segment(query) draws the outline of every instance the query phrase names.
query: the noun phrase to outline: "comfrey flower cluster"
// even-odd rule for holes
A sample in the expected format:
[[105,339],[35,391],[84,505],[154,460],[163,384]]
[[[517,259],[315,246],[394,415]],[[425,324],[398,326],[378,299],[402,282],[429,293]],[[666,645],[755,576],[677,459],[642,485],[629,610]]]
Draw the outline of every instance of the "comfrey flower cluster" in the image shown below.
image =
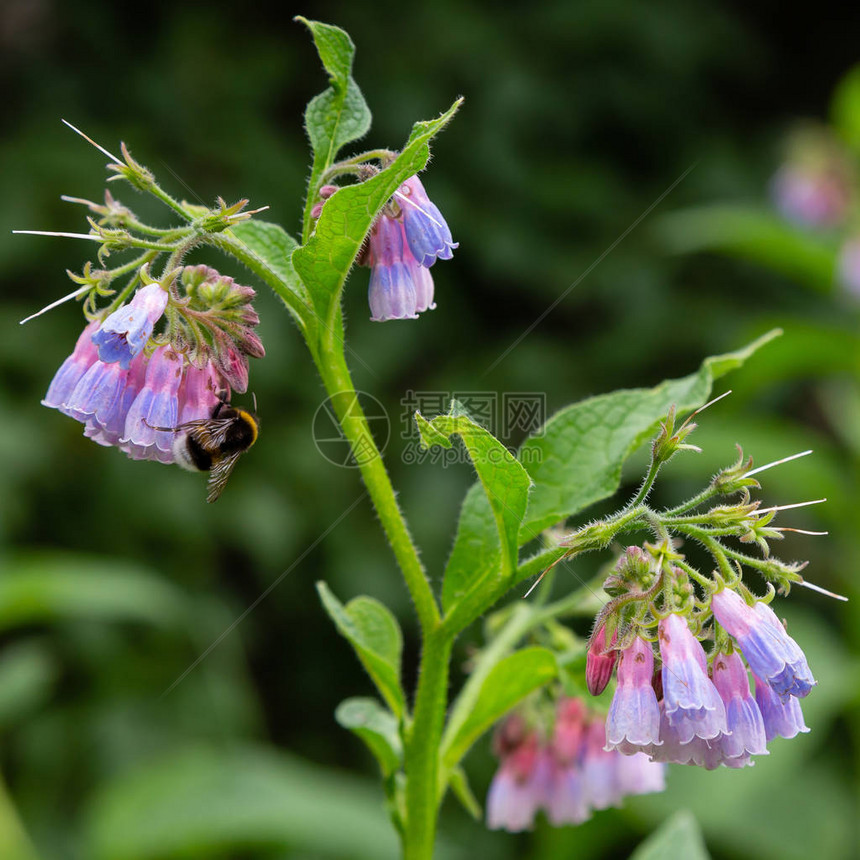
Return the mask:
[[[721,765],[737,768],[752,764],[751,756],[768,754],[767,743],[777,737],[791,738],[806,730],[799,703],[816,683],[802,651],[764,601],[747,601],[739,588],[718,585],[701,611],[694,611],[692,599],[684,606],[638,608],[613,619],[624,626],[615,628],[618,644],[613,650],[607,649],[605,625],[593,636],[587,663],[587,679],[590,691],[597,695],[607,685],[617,660],[617,684],[606,723],[606,749],[629,755],[644,753],[653,761],[692,764],[712,769]],[[636,547],[630,548],[618,567],[619,578],[645,562],[646,552]],[[708,656],[698,637],[713,638],[715,645]],[[661,668],[655,673],[654,626]],[[709,616],[713,619],[713,630],[704,629]],[[755,680],[755,694],[751,693],[750,670]]]
[[[423,185],[416,175],[403,183],[376,220],[357,262],[371,268],[368,296],[372,320],[415,319],[419,313],[435,308],[433,279],[429,270],[438,259],[447,260],[452,258],[453,249],[458,247],[443,216],[427,195]],[[336,186],[326,185],[320,189],[321,201],[313,206],[312,217],[319,217],[325,201],[337,191]]]
[[[96,317],[85,327],[73,351],[58,370],[42,403],[84,423],[84,435],[101,445],[117,447],[133,459],[174,463],[175,430],[188,422],[210,419],[221,400],[228,399],[231,391],[246,392],[248,384],[248,357],[263,357],[264,349],[254,329],[259,320],[251,305],[254,291],[204,265],[179,269],[161,282],[152,282],[140,287],[130,300],[102,319]],[[155,326],[163,322],[163,332],[154,335]]]
[[580,698],[561,698],[556,708],[555,725],[547,742],[540,730],[530,725],[520,711],[509,715],[497,730],[493,745],[501,764],[490,787],[487,799],[487,824],[492,829],[504,829],[514,832],[531,829],[538,811],[543,810],[552,825],[577,825],[591,817],[592,811],[620,805],[625,796],[657,792],[665,789],[664,767],[651,761],[644,755],[624,755],[604,749],[605,731],[603,716],[590,712]]

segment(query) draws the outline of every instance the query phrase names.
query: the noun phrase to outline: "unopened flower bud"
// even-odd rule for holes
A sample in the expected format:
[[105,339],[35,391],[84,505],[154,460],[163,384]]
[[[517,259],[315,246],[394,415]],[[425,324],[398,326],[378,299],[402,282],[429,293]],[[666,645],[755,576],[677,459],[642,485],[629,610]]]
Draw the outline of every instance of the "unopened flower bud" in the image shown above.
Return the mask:
[[617,636],[614,630],[610,642],[606,642],[606,624],[603,624],[592,636],[589,645],[586,660],[586,682],[589,692],[594,696],[600,695],[608,684],[612,676],[618,652],[614,648]]

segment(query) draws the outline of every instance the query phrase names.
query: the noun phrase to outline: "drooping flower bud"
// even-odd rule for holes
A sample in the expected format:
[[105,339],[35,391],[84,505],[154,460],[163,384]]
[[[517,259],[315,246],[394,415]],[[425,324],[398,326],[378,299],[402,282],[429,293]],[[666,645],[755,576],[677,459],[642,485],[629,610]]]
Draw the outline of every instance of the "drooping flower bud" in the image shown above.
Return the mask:
[[160,428],[175,428],[178,424],[178,395],[184,370],[182,357],[165,346],[157,349],[149,359],[144,384],[126,415],[125,430],[119,444],[132,460],[153,459],[166,463],[173,462],[173,447],[174,433]]
[[403,183],[376,221],[357,259],[358,264],[370,266],[372,270],[368,296],[372,320],[413,319],[420,313],[434,308],[434,282],[429,270],[437,259],[450,259],[457,244],[452,241],[450,230],[438,209],[428,198],[422,184],[416,175]]
[[777,695],[771,686],[755,675],[755,698],[763,719],[766,736],[768,743],[777,737],[791,739],[799,733],[811,731],[805,724],[800,704],[797,698],[793,696],[789,696],[784,699]]
[[612,634],[611,642],[607,643],[606,638],[606,625],[604,624],[592,635],[588,648],[586,660],[586,684],[591,695],[598,696],[603,692],[612,677],[617,657],[617,652],[613,647],[617,639],[616,632]]
[[489,789],[486,806],[487,826],[491,829],[504,829],[510,832],[517,832],[529,829],[533,826],[534,818],[545,797],[545,774],[541,760],[539,741],[536,733],[532,731],[503,759]]

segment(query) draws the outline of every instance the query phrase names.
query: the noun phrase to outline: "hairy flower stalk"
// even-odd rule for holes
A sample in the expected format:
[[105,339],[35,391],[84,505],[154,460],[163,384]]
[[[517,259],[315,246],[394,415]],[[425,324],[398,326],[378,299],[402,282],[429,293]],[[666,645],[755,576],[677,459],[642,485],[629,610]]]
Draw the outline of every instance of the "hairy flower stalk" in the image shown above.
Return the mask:
[[[789,505],[763,509],[748,496],[759,484],[752,476],[801,454],[756,469],[741,455],[734,465],[717,474],[709,488],[689,503],[663,513],[640,506],[640,520],[625,524],[631,530],[648,526],[663,538],[658,543],[628,548],[603,586],[611,600],[600,614],[589,646],[586,679],[596,693],[604,688],[614,665],[597,663],[611,653],[617,654],[617,682],[606,722],[606,749],[630,755],[642,753],[654,761],[697,765],[706,768],[748,766],[754,756],[768,754],[767,744],[777,736],[790,738],[806,730],[799,703],[816,684],[802,650],[764,600],[753,598],[741,578],[742,566],[751,566],[785,591],[800,578],[798,565],[786,565],[771,556],[769,542],[782,537],[783,529],[772,526],[774,516]],[[651,475],[682,446],[689,430],[674,432],[671,414],[653,445]],[[699,542],[713,555],[716,570],[708,577],[688,565],[672,534]],[[732,548],[725,539],[733,537],[741,543],[759,545],[761,560]],[[736,504],[721,503],[699,513],[697,509],[714,497],[741,494]],[[605,629],[615,629],[617,641],[606,647]],[[576,546],[576,535],[564,542]],[[701,642],[712,642],[708,654]],[[649,640],[655,638],[658,654]],[[659,673],[653,670],[659,656]],[[755,677],[755,696],[750,689]]]

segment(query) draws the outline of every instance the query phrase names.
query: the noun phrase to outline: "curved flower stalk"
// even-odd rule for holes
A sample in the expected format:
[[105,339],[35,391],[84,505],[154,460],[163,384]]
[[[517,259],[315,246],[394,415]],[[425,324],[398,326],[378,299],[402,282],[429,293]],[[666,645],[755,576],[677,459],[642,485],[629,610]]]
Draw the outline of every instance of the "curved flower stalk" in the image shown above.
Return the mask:
[[[606,748],[629,755],[643,753],[653,761],[696,765],[710,769],[720,766],[737,768],[753,764],[752,757],[768,754],[767,744],[777,736],[790,738],[806,730],[799,704],[816,683],[804,654],[765,600],[752,598],[740,575],[743,566],[754,567],[786,592],[792,583],[803,583],[798,565],[787,565],[771,557],[769,541],[781,538],[783,530],[772,523],[779,508],[762,509],[750,499],[749,490],[759,486],[753,475],[793,457],[756,469],[741,456],[736,463],[716,475],[709,488],[690,502],[663,513],[642,507],[641,517],[661,539],[659,543],[628,548],[603,586],[611,599],[599,615],[588,651],[593,680],[598,678],[596,658],[617,652],[617,682],[607,718]],[[682,447],[691,428],[685,426],[675,433],[671,415],[653,444],[651,476],[656,475],[660,465]],[[712,554],[717,570],[709,577],[693,569],[677,550],[674,534],[699,542]],[[761,560],[725,545],[726,536],[762,548]],[[736,505],[721,504],[698,514],[695,509],[714,496],[741,495]],[[615,629],[618,641],[607,649],[605,629]],[[607,684],[606,670],[593,685],[598,692]],[[755,678],[755,697],[751,691],[751,673]],[[650,643],[656,637],[659,655]],[[713,643],[708,654],[702,642]],[[656,656],[661,660],[655,673]]]

